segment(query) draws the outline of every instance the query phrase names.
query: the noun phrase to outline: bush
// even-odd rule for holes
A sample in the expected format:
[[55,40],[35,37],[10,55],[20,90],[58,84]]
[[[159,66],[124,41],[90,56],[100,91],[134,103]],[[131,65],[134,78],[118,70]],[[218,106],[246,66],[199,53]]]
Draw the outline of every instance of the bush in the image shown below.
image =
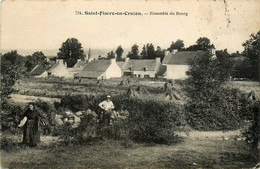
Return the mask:
[[[78,128],[74,130],[67,126],[69,128],[60,127],[63,129],[61,133],[67,141],[71,138],[78,141],[83,141],[88,139],[84,137],[84,133],[88,133],[87,129],[88,130],[93,130],[93,128],[97,130],[97,137],[101,136],[103,137],[117,139],[130,139],[139,142],[171,143],[174,142],[179,141],[177,137],[174,132],[175,127],[184,124],[184,115],[182,106],[175,104],[166,102],[160,103],[154,100],[149,99],[141,100],[142,99],[128,97],[124,95],[115,95],[117,96],[112,96],[112,100],[115,106],[115,111],[122,112],[120,111],[125,111],[129,112],[129,117],[124,119],[116,120],[109,126],[104,127],[99,125],[95,122],[90,120],[88,116],[84,116],[88,118],[83,118]],[[90,109],[96,113],[96,114],[100,115],[101,111],[97,105],[107,97],[104,95],[98,95],[94,96],[70,96],[62,98],[60,104],[55,106],[57,106],[61,109],[64,105],[67,108],[71,108],[77,111]]]
[[250,125],[243,133],[243,134],[246,138],[246,142],[251,145],[252,149],[254,153],[254,155],[258,156],[258,146],[260,139],[260,102],[258,101],[254,102],[249,102],[248,109],[251,113],[252,111],[253,118],[250,119]]
[[2,131],[7,131],[11,133],[19,133],[18,125],[20,121],[21,117],[23,114],[24,110],[19,106],[17,106],[11,103],[10,100],[3,100],[1,104],[1,108],[2,108],[1,112],[0,121]]
[[246,111],[246,99],[244,98],[239,90],[226,87],[223,87],[228,74],[228,69],[224,66],[221,63],[218,59],[212,59],[210,55],[205,55],[196,58],[190,61],[190,68],[187,72],[188,77],[185,82],[185,89],[189,98],[185,107],[187,120],[190,125],[196,129],[203,130],[222,130],[235,129],[240,128],[243,123],[245,119],[251,116],[250,112]]
[[212,93],[205,95],[189,101],[185,106],[186,112],[187,121],[193,128],[201,130],[222,130],[237,129],[241,127],[244,123],[245,118],[248,116],[248,112],[244,111],[246,109],[245,98],[243,98],[240,92],[236,89],[226,88],[222,87],[211,91]]

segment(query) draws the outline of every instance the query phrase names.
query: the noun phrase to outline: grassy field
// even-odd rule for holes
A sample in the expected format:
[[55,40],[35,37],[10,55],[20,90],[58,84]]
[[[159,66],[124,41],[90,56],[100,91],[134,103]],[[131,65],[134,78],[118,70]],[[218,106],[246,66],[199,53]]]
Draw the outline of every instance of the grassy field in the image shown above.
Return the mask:
[[[87,145],[55,146],[53,144],[53,138],[47,137],[42,137],[42,144],[35,148],[15,148],[10,152],[1,151],[2,168],[7,168],[251,168],[256,165],[248,148],[243,141],[235,141],[234,138],[240,132],[236,131],[226,132],[227,133],[219,132],[199,132],[195,131],[190,133],[189,136],[184,136],[183,142],[173,145],[156,145],[138,144],[131,142],[107,140],[99,141],[94,141]],[[13,139],[19,140],[22,136],[19,136]]]

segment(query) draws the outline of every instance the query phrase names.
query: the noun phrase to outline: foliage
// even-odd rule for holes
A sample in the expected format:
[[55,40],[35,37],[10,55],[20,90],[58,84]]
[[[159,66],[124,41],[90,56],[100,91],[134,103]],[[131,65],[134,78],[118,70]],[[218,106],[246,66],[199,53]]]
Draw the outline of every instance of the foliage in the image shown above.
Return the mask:
[[256,34],[252,34],[250,35],[250,39],[243,43],[244,48],[243,55],[247,56],[246,57],[246,61],[248,64],[244,66],[247,66],[247,78],[254,79],[260,79],[259,74],[259,70],[260,55],[259,51],[260,47],[260,32],[259,30]]
[[39,99],[35,102],[36,108],[39,108],[42,115],[44,117],[39,120],[41,120],[40,123],[40,127],[43,131],[43,134],[51,134],[54,126],[55,109],[54,108],[52,105],[46,102]]
[[188,77],[186,80],[185,90],[189,99],[185,107],[187,115],[187,120],[191,126],[197,129],[204,130],[218,130],[235,129],[239,127],[242,123],[245,116],[243,110],[245,106],[245,102],[244,99],[239,91],[235,89],[227,88],[223,87],[227,75],[226,70],[218,59],[212,59],[209,54],[204,56],[198,57],[190,61],[190,68],[187,72]]
[[232,73],[232,69],[233,71],[234,64],[233,60],[232,60],[230,55],[227,51],[227,49],[222,50],[216,51],[216,55],[218,59],[219,63],[220,61],[221,67],[225,70],[226,76],[227,77],[229,77]]
[[194,51],[201,50],[206,51],[212,48],[215,48],[213,44],[211,44],[210,39],[209,39],[206,37],[200,37],[196,42],[196,44],[192,45],[185,49],[187,51]]
[[[182,109],[182,107],[176,104],[168,103],[158,103],[157,101],[148,99],[149,100],[143,100],[136,98],[131,98],[124,95],[116,95],[112,96],[112,100],[115,106],[115,111],[125,111],[129,112],[129,117],[118,121],[114,121],[110,126],[105,127],[99,126],[98,133],[104,137],[118,139],[130,139],[139,142],[148,142],[165,143],[169,143],[178,141],[177,137],[174,133],[174,127],[175,127],[184,123],[184,115]],[[97,106],[101,101],[105,100],[106,96],[104,95],[98,95],[94,96],[67,96],[61,99],[61,103],[57,106],[60,108],[70,109],[76,111],[81,110],[85,110],[90,109],[95,112],[98,116],[100,118],[102,110]],[[73,136],[73,134],[67,137],[76,137],[82,140],[82,136],[85,130],[84,130],[90,123],[83,120],[79,127],[82,129],[77,130],[73,130],[75,135]],[[71,129],[69,133],[73,133]],[[96,126],[96,123],[91,124]]]
[[206,37],[200,37],[196,42],[196,43],[199,47],[201,50],[205,50],[205,51],[209,49],[211,46],[210,40]]
[[251,117],[253,117],[249,119],[250,121],[250,125],[247,129],[247,130],[243,132],[243,134],[246,138],[247,143],[249,143],[251,145],[252,149],[255,153],[257,156],[258,151],[257,149],[260,139],[260,102],[258,101],[253,101],[248,103],[247,111],[252,112]]
[[244,112],[245,106],[245,101],[244,99],[238,90],[229,88],[220,87],[215,89],[211,88],[204,92],[197,92],[193,91],[193,95],[197,95],[197,98],[192,98],[188,102],[185,107],[186,111],[187,122],[196,129],[203,130],[223,130],[236,129],[241,127],[244,123],[244,121],[247,117],[249,112]]
[[121,45],[119,46],[118,46],[115,52],[117,56],[116,57],[117,62],[118,61],[122,61],[122,55],[124,51]]
[[136,44],[135,44],[131,47],[131,51],[127,54],[127,58],[128,57],[131,59],[140,59],[139,52],[139,48],[138,50],[139,46]]
[[6,99],[2,100],[1,106],[1,110],[0,123],[2,131],[8,131],[12,133],[16,133],[19,132],[19,131],[17,127],[21,119],[21,117],[23,113],[23,109],[19,106],[17,106],[10,102],[10,100],[5,98]]
[[26,61],[25,66],[27,69],[27,71],[31,71],[37,64],[38,66],[38,64],[43,66],[44,67],[48,64],[47,61],[46,57],[43,52],[39,51],[36,52],[35,51],[32,55],[28,55],[26,58]]
[[107,54],[107,58],[110,59],[115,58],[116,57],[114,52],[112,51],[108,53]]
[[1,59],[1,72],[2,76],[1,81],[1,97],[7,97],[16,90],[13,89],[13,85],[14,85],[16,80],[17,80],[21,77],[24,72],[24,58],[15,51],[11,51],[3,55]]
[[180,51],[184,49],[184,44],[183,40],[178,39],[176,42],[172,42],[172,43],[168,49],[167,50],[171,52],[173,51],[171,50],[178,49],[176,50]]
[[61,59],[65,59],[65,63],[66,62],[68,67],[72,67],[77,61],[77,59],[84,59],[85,57],[84,51],[80,42],[75,38],[69,38],[64,42],[63,42],[60,49],[59,48],[58,58]]

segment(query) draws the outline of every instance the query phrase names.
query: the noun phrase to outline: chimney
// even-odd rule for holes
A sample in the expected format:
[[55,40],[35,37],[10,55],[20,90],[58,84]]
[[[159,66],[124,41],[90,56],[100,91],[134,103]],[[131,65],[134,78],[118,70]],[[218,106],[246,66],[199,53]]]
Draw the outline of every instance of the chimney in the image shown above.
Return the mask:
[[63,65],[63,59],[57,59],[57,63],[60,63],[58,64],[62,63]]
[[125,62],[128,62],[129,61],[129,57],[126,57],[125,60]]
[[174,55],[177,51],[178,53],[178,49],[173,49],[172,52]]
[[213,48],[211,48],[209,52],[211,56],[212,59],[216,59],[217,58],[216,55],[216,50]]
[[111,58],[110,61],[111,64],[116,64],[116,58]]
[[156,63],[160,63],[161,62],[161,58],[159,57],[156,58]]

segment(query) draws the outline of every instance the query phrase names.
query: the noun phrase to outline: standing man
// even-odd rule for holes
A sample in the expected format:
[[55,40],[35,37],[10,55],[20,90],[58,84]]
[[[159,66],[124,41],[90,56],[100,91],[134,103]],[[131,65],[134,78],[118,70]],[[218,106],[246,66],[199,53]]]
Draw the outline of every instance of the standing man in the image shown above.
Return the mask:
[[114,110],[114,105],[112,101],[111,102],[111,98],[108,94],[107,97],[107,99],[100,103],[99,106],[102,110],[103,108],[103,123],[106,125],[110,125],[110,121],[113,108]]

